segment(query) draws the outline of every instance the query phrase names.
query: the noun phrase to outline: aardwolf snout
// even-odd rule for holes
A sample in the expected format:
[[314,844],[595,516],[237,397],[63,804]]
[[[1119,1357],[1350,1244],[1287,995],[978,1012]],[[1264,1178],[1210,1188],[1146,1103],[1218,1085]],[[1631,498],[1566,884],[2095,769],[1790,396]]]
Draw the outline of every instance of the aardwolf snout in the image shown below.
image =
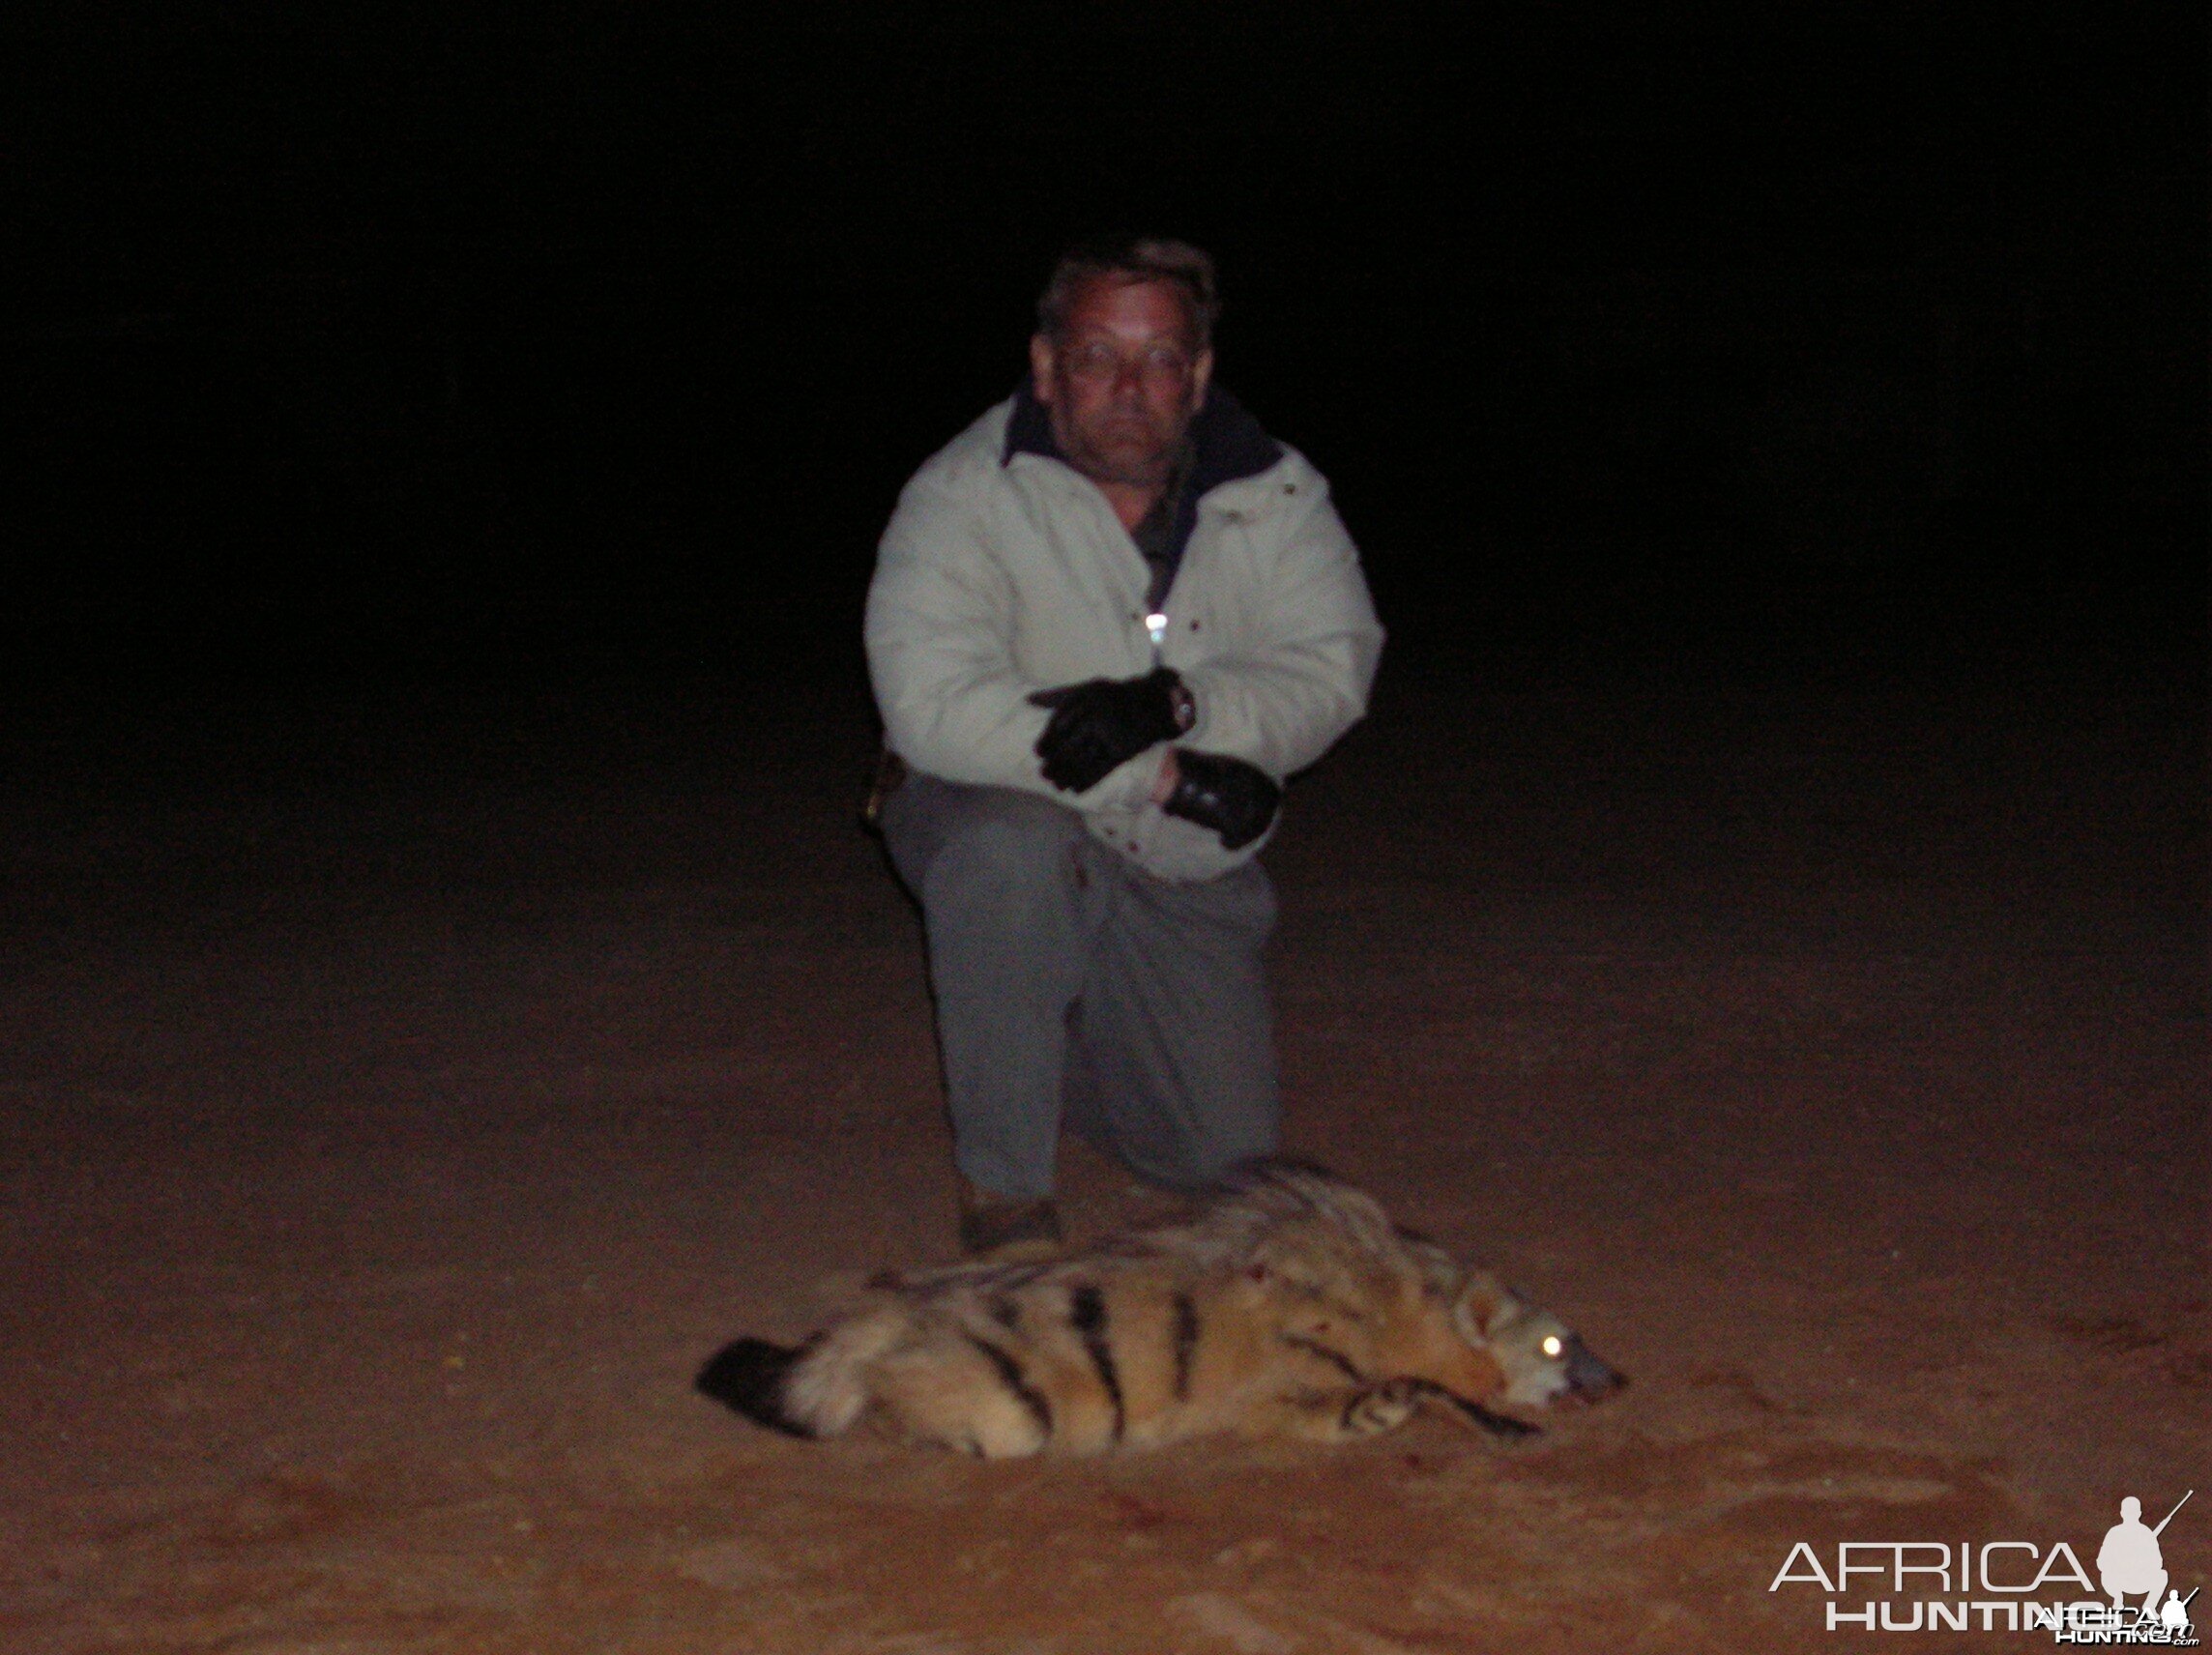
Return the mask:
[[1570,1336],[1565,1360],[1565,1370],[1568,1396],[1586,1403],[1594,1403],[1628,1385],[1627,1377],[1611,1367],[1587,1349],[1579,1338]]

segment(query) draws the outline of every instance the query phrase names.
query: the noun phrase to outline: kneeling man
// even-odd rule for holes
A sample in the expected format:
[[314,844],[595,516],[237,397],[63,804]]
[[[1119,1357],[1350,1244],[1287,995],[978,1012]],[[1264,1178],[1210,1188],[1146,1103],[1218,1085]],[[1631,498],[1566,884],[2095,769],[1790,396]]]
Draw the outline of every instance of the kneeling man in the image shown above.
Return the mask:
[[1153,1182],[1187,1189],[1275,1147],[1278,1109],[1262,949],[1275,917],[1272,886],[1255,857],[1271,834],[1284,778],[1313,763],[1363,711],[1382,639],[1352,544],[1319,474],[1212,382],[1216,302],[1212,261],[1186,244],[1147,240],[1076,249],[1059,263],[1040,302],[1028,383],[929,460],[906,486],[883,540],[867,605],[866,647],[888,752],[877,817],[895,867],[923,909],[969,1252],[1058,1238],[1052,1193],[1058,1133],[1064,1122]]

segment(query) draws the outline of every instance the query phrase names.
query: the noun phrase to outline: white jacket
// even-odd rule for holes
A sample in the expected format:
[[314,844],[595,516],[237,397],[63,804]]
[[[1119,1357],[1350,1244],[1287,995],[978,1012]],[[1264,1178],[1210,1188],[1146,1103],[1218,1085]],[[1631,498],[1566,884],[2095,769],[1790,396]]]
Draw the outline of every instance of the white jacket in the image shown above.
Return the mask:
[[1066,463],[1034,451],[1006,452],[1013,398],[992,409],[923,465],[906,486],[883,538],[867,604],[865,636],[874,691],[890,748],[912,767],[954,782],[1022,788],[1079,809],[1092,833],[1154,876],[1180,881],[1211,879],[1250,859],[1266,840],[1227,853],[1213,831],[1167,815],[1149,801],[1168,748],[1162,743],[1121,766],[1085,794],[1069,796],[1044,779],[1034,748],[1050,714],[1027,701],[1032,691],[1096,678],[1130,679],[1164,661],[1192,691],[1198,717],[1179,745],[1247,760],[1279,781],[1315,762],[1363,712],[1383,639],[1351,541],[1318,471],[1289,448],[1267,468],[1206,491],[1165,607],[1168,627],[1156,653],[1144,617],[1149,567],[1100,490]]

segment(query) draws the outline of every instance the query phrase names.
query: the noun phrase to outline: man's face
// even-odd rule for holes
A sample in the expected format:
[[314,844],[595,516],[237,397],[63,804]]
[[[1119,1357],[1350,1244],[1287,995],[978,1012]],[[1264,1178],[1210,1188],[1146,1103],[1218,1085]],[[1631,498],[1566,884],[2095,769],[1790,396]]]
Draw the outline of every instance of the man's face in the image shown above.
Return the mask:
[[1202,406],[1212,364],[1211,352],[1196,350],[1181,292],[1166,283],[1101,275],[1080,286],[1058,338],[1037,334],[1030,342],[1035,395],[1048,408],[1057,441],[1068,461],[1097,483],[1144,488],[1163,486],[1191,420]]

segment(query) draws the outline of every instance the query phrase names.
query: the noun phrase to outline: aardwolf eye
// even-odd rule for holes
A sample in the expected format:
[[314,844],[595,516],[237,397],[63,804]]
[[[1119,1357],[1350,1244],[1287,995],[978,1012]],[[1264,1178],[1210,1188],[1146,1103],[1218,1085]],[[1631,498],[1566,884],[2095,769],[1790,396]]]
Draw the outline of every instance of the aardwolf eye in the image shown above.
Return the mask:
[[1540,1348],[1545,1357],[1556,1359],[1562,1354],[1564,1348],[1563,1342],[1557,1335],[1548,1335],[1541,1341]]

